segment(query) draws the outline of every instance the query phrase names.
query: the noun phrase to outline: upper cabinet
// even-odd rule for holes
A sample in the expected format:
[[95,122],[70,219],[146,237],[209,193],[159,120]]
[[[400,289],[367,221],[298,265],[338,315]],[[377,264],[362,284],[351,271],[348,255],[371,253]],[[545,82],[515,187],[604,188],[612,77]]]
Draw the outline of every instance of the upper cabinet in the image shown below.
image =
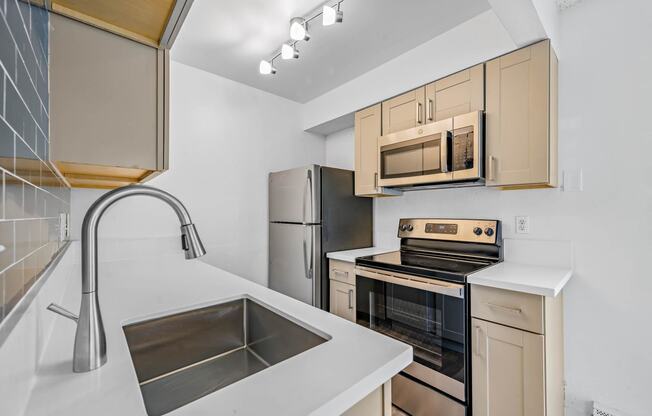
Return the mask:
[[473,111],[484,111],[484,64],[480,64],[441,79],[429,84],[425,87],[426,101],[426,123],[434,122],[469,113]]
[[548,39],[546,40],[495,59],[486,63],[486,182],[487,186],[520,187],[557,186],[558,175],[557,168],[557,59]]
[[172,44],[191,5],[193,0],[112,0],[108,1],[68,0],[50,0],[36,2],[54,13],[62,15],[156,48],[169,49]]
[[425,87],[421,87],[416,89],[382,102],[382,135],[388,134],[404,130],[425,124]]
[[378,140],[381,135],[381,104],[377,104],[368,108],[356,112],[354,125],[355,135],[355,174],[354,178],[355,186],[355,194],[358,196],[380,196],[399,195],[400,191],[392,190],[378,186]]
[[168,51],[145,45],[53,13],[50,22],[50,116],[51,160],[73,187],[111,188],[144,181],[167,169],[168,123]]

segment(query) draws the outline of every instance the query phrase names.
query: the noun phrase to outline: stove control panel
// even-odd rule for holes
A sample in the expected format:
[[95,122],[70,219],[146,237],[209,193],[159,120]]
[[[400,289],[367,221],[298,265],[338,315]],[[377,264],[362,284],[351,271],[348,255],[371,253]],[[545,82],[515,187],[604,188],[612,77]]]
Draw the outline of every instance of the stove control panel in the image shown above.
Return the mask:
[[500,238],[500,221],[496,220],[451,219],[401,219],[399,223],[398,234],[398,238],[412,238],[453,241],[468,242],[488,244],[495,244]]

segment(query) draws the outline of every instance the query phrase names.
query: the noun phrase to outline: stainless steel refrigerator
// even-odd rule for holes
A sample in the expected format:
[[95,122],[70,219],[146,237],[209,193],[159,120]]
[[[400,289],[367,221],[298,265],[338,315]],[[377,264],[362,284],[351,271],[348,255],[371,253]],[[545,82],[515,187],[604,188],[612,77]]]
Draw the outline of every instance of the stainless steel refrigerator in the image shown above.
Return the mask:
[[304,302],[326,310],[329,304],[329,285],[326,253],[336,251],[372,246],[373,219],[371,198],[361,198],[354,195],[354,176],[352,171],[313,165],[269,174],[269,245],[268,272],[270,288]]

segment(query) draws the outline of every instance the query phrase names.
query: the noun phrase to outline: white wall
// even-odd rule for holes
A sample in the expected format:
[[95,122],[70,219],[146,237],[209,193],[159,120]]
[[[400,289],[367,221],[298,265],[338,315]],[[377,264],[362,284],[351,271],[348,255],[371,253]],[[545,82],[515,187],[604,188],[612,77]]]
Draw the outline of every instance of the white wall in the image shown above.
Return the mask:
[[352,170],[354,169],[354,128],[347,128],[326,136],[326,140],[325,144],[326,148],[326,166]]
[[304,129],[309,129],[416,87],[515,49],[515,45],[493,11],[489,10],[432,39],[368,72],[308,102],[301,109]]
[[[303,132],[299,118],[299,104],[176,62],[172,62],[171,75],[170,170],[148,183],[173,193],[186,204],[208,251],[203,260],[262,284],[267,284],[267,172],[314,163],[324,163],[325,146],[323,137]],[[144,197],[136,197],[116,204],[101,222],[99,235],[104,238],[178,237],[178,221],[172,211],[160,201]],[[72,196],[73,238],[79,238],[80,225],[87,207],[103,192],[91,190],[74,190]]]

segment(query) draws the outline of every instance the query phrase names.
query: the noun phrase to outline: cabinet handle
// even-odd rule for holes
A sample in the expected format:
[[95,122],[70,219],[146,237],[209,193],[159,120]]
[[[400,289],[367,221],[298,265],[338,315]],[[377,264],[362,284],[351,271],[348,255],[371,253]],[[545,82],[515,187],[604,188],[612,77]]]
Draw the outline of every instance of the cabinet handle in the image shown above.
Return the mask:
[[374,173],[374,188],[378,188],[378,173],[376,173],[378,172]]
[[422,103],[418,102],[417,101],[416,108],[416,114],[417,124],[422,124],[423,120],[422,119]]
[[498,310],[506,312],[513,314],[519,315],[522,313],[522,309],[514,307],[509,307],[501,305],[490,303],[487,302],[486,304],[489,308]]
[[433,121],[433,112],[434,114],[433,107],[433,101],[432,99],[428,99],[428,118],[427,116],[428,121]]
[[486,178],[490,181],[494,181],[495,180],[494,173],[494,163],[495,157],[492,155],[491,154],[488,158],[488,178]]
[[353,291],[351,288],[348,292],[348,307],[351,311],[353,308]]
[[343,276],[344,278],[348,278],[349,272],[347,271],[343,271],[335,269],[332,269],[333,273],[337,275]]
[[475,333],[473,345],[473,351],[474,355],[481,357],[479,343],[480,345],[481,330],[480,326],[476,326],[474,327]]

